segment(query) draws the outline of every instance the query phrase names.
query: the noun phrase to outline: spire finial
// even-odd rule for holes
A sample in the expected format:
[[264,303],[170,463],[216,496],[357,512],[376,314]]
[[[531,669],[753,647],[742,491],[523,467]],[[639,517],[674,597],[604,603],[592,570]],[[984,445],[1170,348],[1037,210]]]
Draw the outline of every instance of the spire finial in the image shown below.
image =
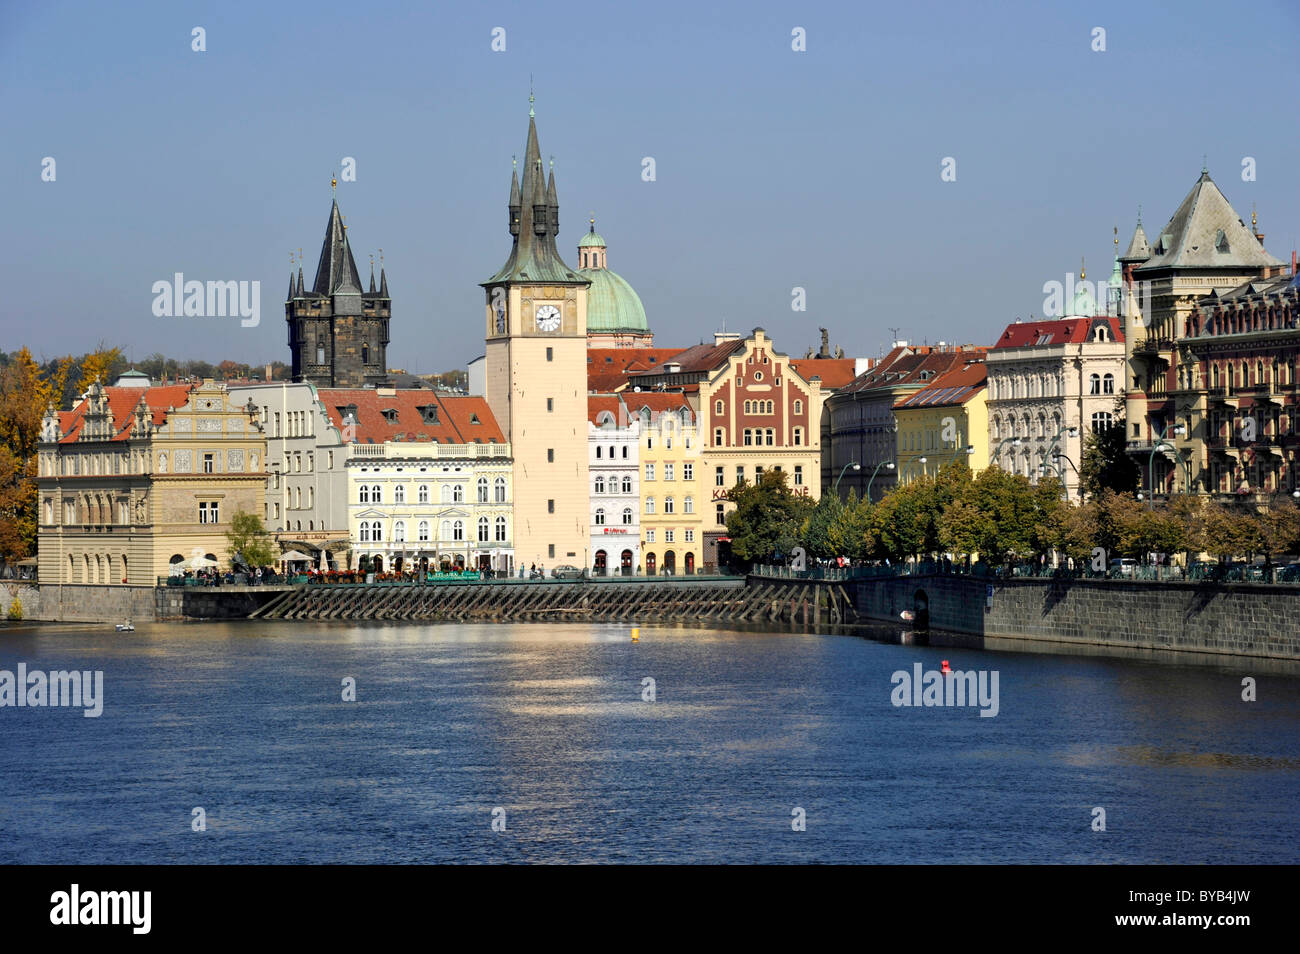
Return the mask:
[[530,108],[529,113],[530,119],[534,117],[534,110],[533,106],[534,102],[533,81],[532,73],[530,75],[530,91],[529,98]]
[[594,223],[595,222],[594,215],[594,209],[590,214],[590,220],[589,218],[590,228],[590,233],[595,234]]
[[1202,175],[1208,175],[1208,155],[1203,153],[1203,162]]
[[381,268],[382,268],[384,263],[384,259],[383,248],[378,249]]
[[1140,203],[1138,206],[1137,221],[1137,225],[1141,227],[1142,221],[1142,207]]
[[512,155],[512,170],[517,170],[517,156]]
[[1256,204],[1252,201],[1252,232],[1256,231],[1257,223],[1257,219]]
[[1082,281],[1086,280],[1086,265],[1084,257],[1081,256],[1081,271],[1080,280]]
[[336,192],[337,180],[333,173],[331,177],[331,181],[332,197],[336,198]]
[[1118,229],[1117,225],[1113,227],[1114,239],[1113,238],[1116,254],[1118,254],[1119,243],[1118,234]]
[[552,154],[549,158],[549,168],[553,173],[554,163],[554,157]]

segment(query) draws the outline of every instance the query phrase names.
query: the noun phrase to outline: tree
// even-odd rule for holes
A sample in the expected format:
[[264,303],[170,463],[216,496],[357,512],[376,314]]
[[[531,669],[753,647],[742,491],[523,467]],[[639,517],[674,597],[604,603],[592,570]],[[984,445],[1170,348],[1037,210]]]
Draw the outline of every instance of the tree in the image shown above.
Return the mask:
[[842,556],[852,559],[863,559],[874,549],[871,503],[865,499],[858,500],[855,488],[850,490],[847,502],[838,509],[828,528],[827,533],[831,556]]
[[830,540],[829,530],[846,507],[836,494],[824,494],[805,520],[802,530],[803,545],[810,556],[821,558],[828,558],[838,555]]
[[731,542],[731,553],[741,560],[751,563],[779,554],[787,554],[798,544],[804,524],[814,506],[809,498],[792,493],[787,484],[787,476],[783,471],[767,470],[754,485],[742,480],[729,492],[729,499],[737,506],[727,517],[726,523]]
[[278,553],[259,516],[239,510],[232,515],[230,530],[226,534],[228,545],[228,554],[233,564],[238,556],[250,567],[272,566],[278,558]]
[[1112,425],[1099,431],[1091,431],[1085,437],[1080,473],[1083,492],[1090,498],[1096,497],[1105,490],[1117,494],[1134,494],[1137,489],[1141,472],[1139,464],[1128,454],[1124,420],[1122,418]]

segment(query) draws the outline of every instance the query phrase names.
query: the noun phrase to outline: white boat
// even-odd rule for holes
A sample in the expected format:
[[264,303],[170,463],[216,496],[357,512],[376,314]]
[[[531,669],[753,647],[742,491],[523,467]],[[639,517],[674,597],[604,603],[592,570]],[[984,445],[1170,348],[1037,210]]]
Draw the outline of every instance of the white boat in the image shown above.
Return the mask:
[[117,632],[134,632],[135,628],[133,624],[129,619],[123,623],[116,624],[115,628]]

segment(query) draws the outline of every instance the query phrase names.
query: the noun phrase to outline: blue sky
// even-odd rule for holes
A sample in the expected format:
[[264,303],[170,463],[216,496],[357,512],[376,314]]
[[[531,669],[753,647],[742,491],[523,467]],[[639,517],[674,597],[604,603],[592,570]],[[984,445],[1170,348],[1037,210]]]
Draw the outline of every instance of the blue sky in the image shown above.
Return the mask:
[[[1158,231],[1196,180],[1203,162],[1244,218],[1257,203],[1268,250],[1287,261],[1300,231],[1297,5],[1290,0],[1229,7],[1213,2],[1055,4],[1003,2],[984,10],[957,3],[354,4],[308,3],[0,3],[0,282],[0,350],[27,345],[44,357],[114,343],[132,353],[260,362],[288,358],[283,310],[291,250],[304,249],[310,285],[329,210],[331,172],[354,156],[358,181],[339,183],[338,197],[363,277],[369,253],[383,247],[394,302],[389,365],[421,373],[457,367],[482,351],[482,293],[478,286],[509,254],[506,207],[512,155],[523,153],[531,73],[542,153],[554,156],[561,211],[560,247],[571,265],[590,210],[609,245],[609,264],[639,290],[659,345],[692,345],[716,329],[765,327],[784,351],[802,354],[824,324],[849,355],[878,355],[896,327],[908,340],[991,342],[1008,321],[1042,312],[1044,281],[1064,281],[1086,255],[1091,279],[1109,274],[1113,225],[1127,245],[1139,203],[1148,232]],[[188,279],[261,281],[262,322],[153,316],[151,286],[180,270]],[[942,158],[957,159],[957,181],[940,181]],[[793,287],[807,289],[807,312],[791,311]],[[191,51],[192,27],[205,28],[207,52]],[[493,27],[506,28],[506,52],[491,51]],[[1257,181],[1241,181],[1244,156],[1256,159]],[[1106,29],[1106,52],[1091,50],[1093,27]],[[791,50],[793,28],[805,28],[807,52]],[[644,156],[656,159],[656,182],[641,180]],[[57,160],[55,182],[40,179],[45,156]]]

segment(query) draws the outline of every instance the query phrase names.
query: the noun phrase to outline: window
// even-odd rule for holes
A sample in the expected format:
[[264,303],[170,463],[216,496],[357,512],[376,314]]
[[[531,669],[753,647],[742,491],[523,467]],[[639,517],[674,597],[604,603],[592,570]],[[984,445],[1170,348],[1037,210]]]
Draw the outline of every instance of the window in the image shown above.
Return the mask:
[[359,537],[361,542],[370,542],[370,524],[364,521],[360,524],[359,531]]
[[647,497],[645,501],[646,514],[655,514],[655,497]]
[[498,503],[502,503],[506,502],[506,478],[502,476],[497,476],[494,482],[494,502]]
[[634,514],[632,509],[629,507],[623,509],[622,516],[622,522],[624,526],[633,524]]
[[687,462],[683,464],[683,481],[693,481],[693,462]]
[[547,412],[553,412],[553,398],[547,397]]
[[1103,394],[1115,394],[1115,382],[1114,375],[1110,373],[1106,373],[1103,378]]
[[602,455],[603,449],[601,445],[596,445],[596,459],[602,459]]
[[675,512],[675,506],[674,497],[670,495],[665,497],[664,502],[664,508],[663,512],[666,514],[670,514]]
[[380,485],[372,485],[371,491],[372,503],[382,503],[382,491]]
[[596,508],[594,522],[596,526],[605,526],[606,514],[604,508]]
[[715,524],[725,526],[725,505],[721,503],[717,503],[715,506]]
[[1098,374],[1093,373],[1089,377],[1089,395],[1097,395],[1101,393],[1101,380]]
[[477,522],[477,536],[478,542],[483,543],[489,542],[489,534],[490,522],[486,516],[481,516]]
[[715,428],[714,433],[713,442],[714,446],[722,446],[724,442],[724,430],[721,428]]
[[622,493],[629,494],[633,492],[632,487],[632,478],[628,475],[624,475],[622,479]]
[[646,543],[655,543],[655,530],[652,528],[646,530]]
[[664,463],[664,481],[673,481],[674,479],[675,467],[673,463]]
[[799,427],[793,428],[793,444],[796,446],[802,446],[803,442],[803,428]]
[[548,513],[553,514],[555,513],[555,503],[554,499],[548,499],[547,504],[548,509]]
[[760,482],[764,472],[764,468],[760,466],[755,466],[755,481],[756,483]]
[[[1097,412],[1092,415],[1091,427],[1094,434],[1099,434],[1108,429],[1112,426],[1112,415],[1108,412]],[[1135,424],[1135,432],[1138,426]]]
[[753,433],[751,429],[747,428],[743,430],[743,446],[753,446]]
[[555,546],[552,542],[552,544],[548,544],[548,557],[553,559],[555,556]]
[[460,484],[455,484],[452,489],[453,503],[464,503],[464,485]]
[[721,416],[724,412],[724,406],[722,400],[716,400],[715,403],[715,413]]
[[547,459],[548,463],[554,463],[554,448],[547,448]]
[[417,530],[418,536],[418,540],[421,542],[427,542],[429,539],[429,522],[426,520],[419,522]]
[[397,521],[394,525],[394,531],[393,540],[396,542],[405,542],[406,538],[406,527],[404,521]]
[[400,484],[394,487],[394,503],[399,504],[405,504],[405,486]]
[[675,542],[675,531],[672,529],[666,529],[665,531],[664,540],[666,543],[670,543]]
[[429,502],[429,489],[427,485],[423,484],[418,486],[417,495],[417,499],[419,503],[424,504]]
[[362,484],[359,488],[359,503],[369,503],[369,486]]
[[553,347],[546,347],[546,360],[549,362],[553,361]]
[[724,467],[718,465],[715,469],[715,486],[725,486]]
[[496,542],[505,542],[507,539],[507,522],[505,516],[497,516],[495,519],[495,538]]
[[212,474],[214,471],[214,454],[208,453],[203,454],[203,473],[208,474]]
[[463,520],[458,519],[454,521],[452,528],[452,540],[458,542],[464,540],[464,524]]
[[595,478],[594,491],[597,494],[604,494],[606,491],[606,481],[604,476],[599,475]]
[[795,400],[793,404],[793,412],[795,415],[799,415],[803,413],[803,404],[802,400]]
[[774,446],[774,439],[775,431],[771,427],[765,430],[765,442],[767,446]]
[[629,455],[629,448],[627,444],[622,445],[622,453],[621,455],[623,459],[628,459]]
[[745,467],[742,465],[738,465],[736,468],[736,482],[743,482],[745,479]]
[[199,502],[198,507],[198,522],[201,524],[215,524],[220,522],[219,513],[219,504],[215,501],[210,502]]
[[802,465],[795,465],[794,470],[794,486],[803,486],[803,470]]
[[374,542],[382,542],[383,537],[382,532],[382,526],[380,522],[376,521],[373,525],[372,530],[372,538]]
[[684,499],[684,512],[688,514],[694,513],[694,501],[693,496],[686,496]]
[[651,481],[655,480],[655,465],[652,463],[645,463],[644,480]]
[[754,380],[757,382],[761,382],[763,379],[763,373],[760,371],[754,371]]

